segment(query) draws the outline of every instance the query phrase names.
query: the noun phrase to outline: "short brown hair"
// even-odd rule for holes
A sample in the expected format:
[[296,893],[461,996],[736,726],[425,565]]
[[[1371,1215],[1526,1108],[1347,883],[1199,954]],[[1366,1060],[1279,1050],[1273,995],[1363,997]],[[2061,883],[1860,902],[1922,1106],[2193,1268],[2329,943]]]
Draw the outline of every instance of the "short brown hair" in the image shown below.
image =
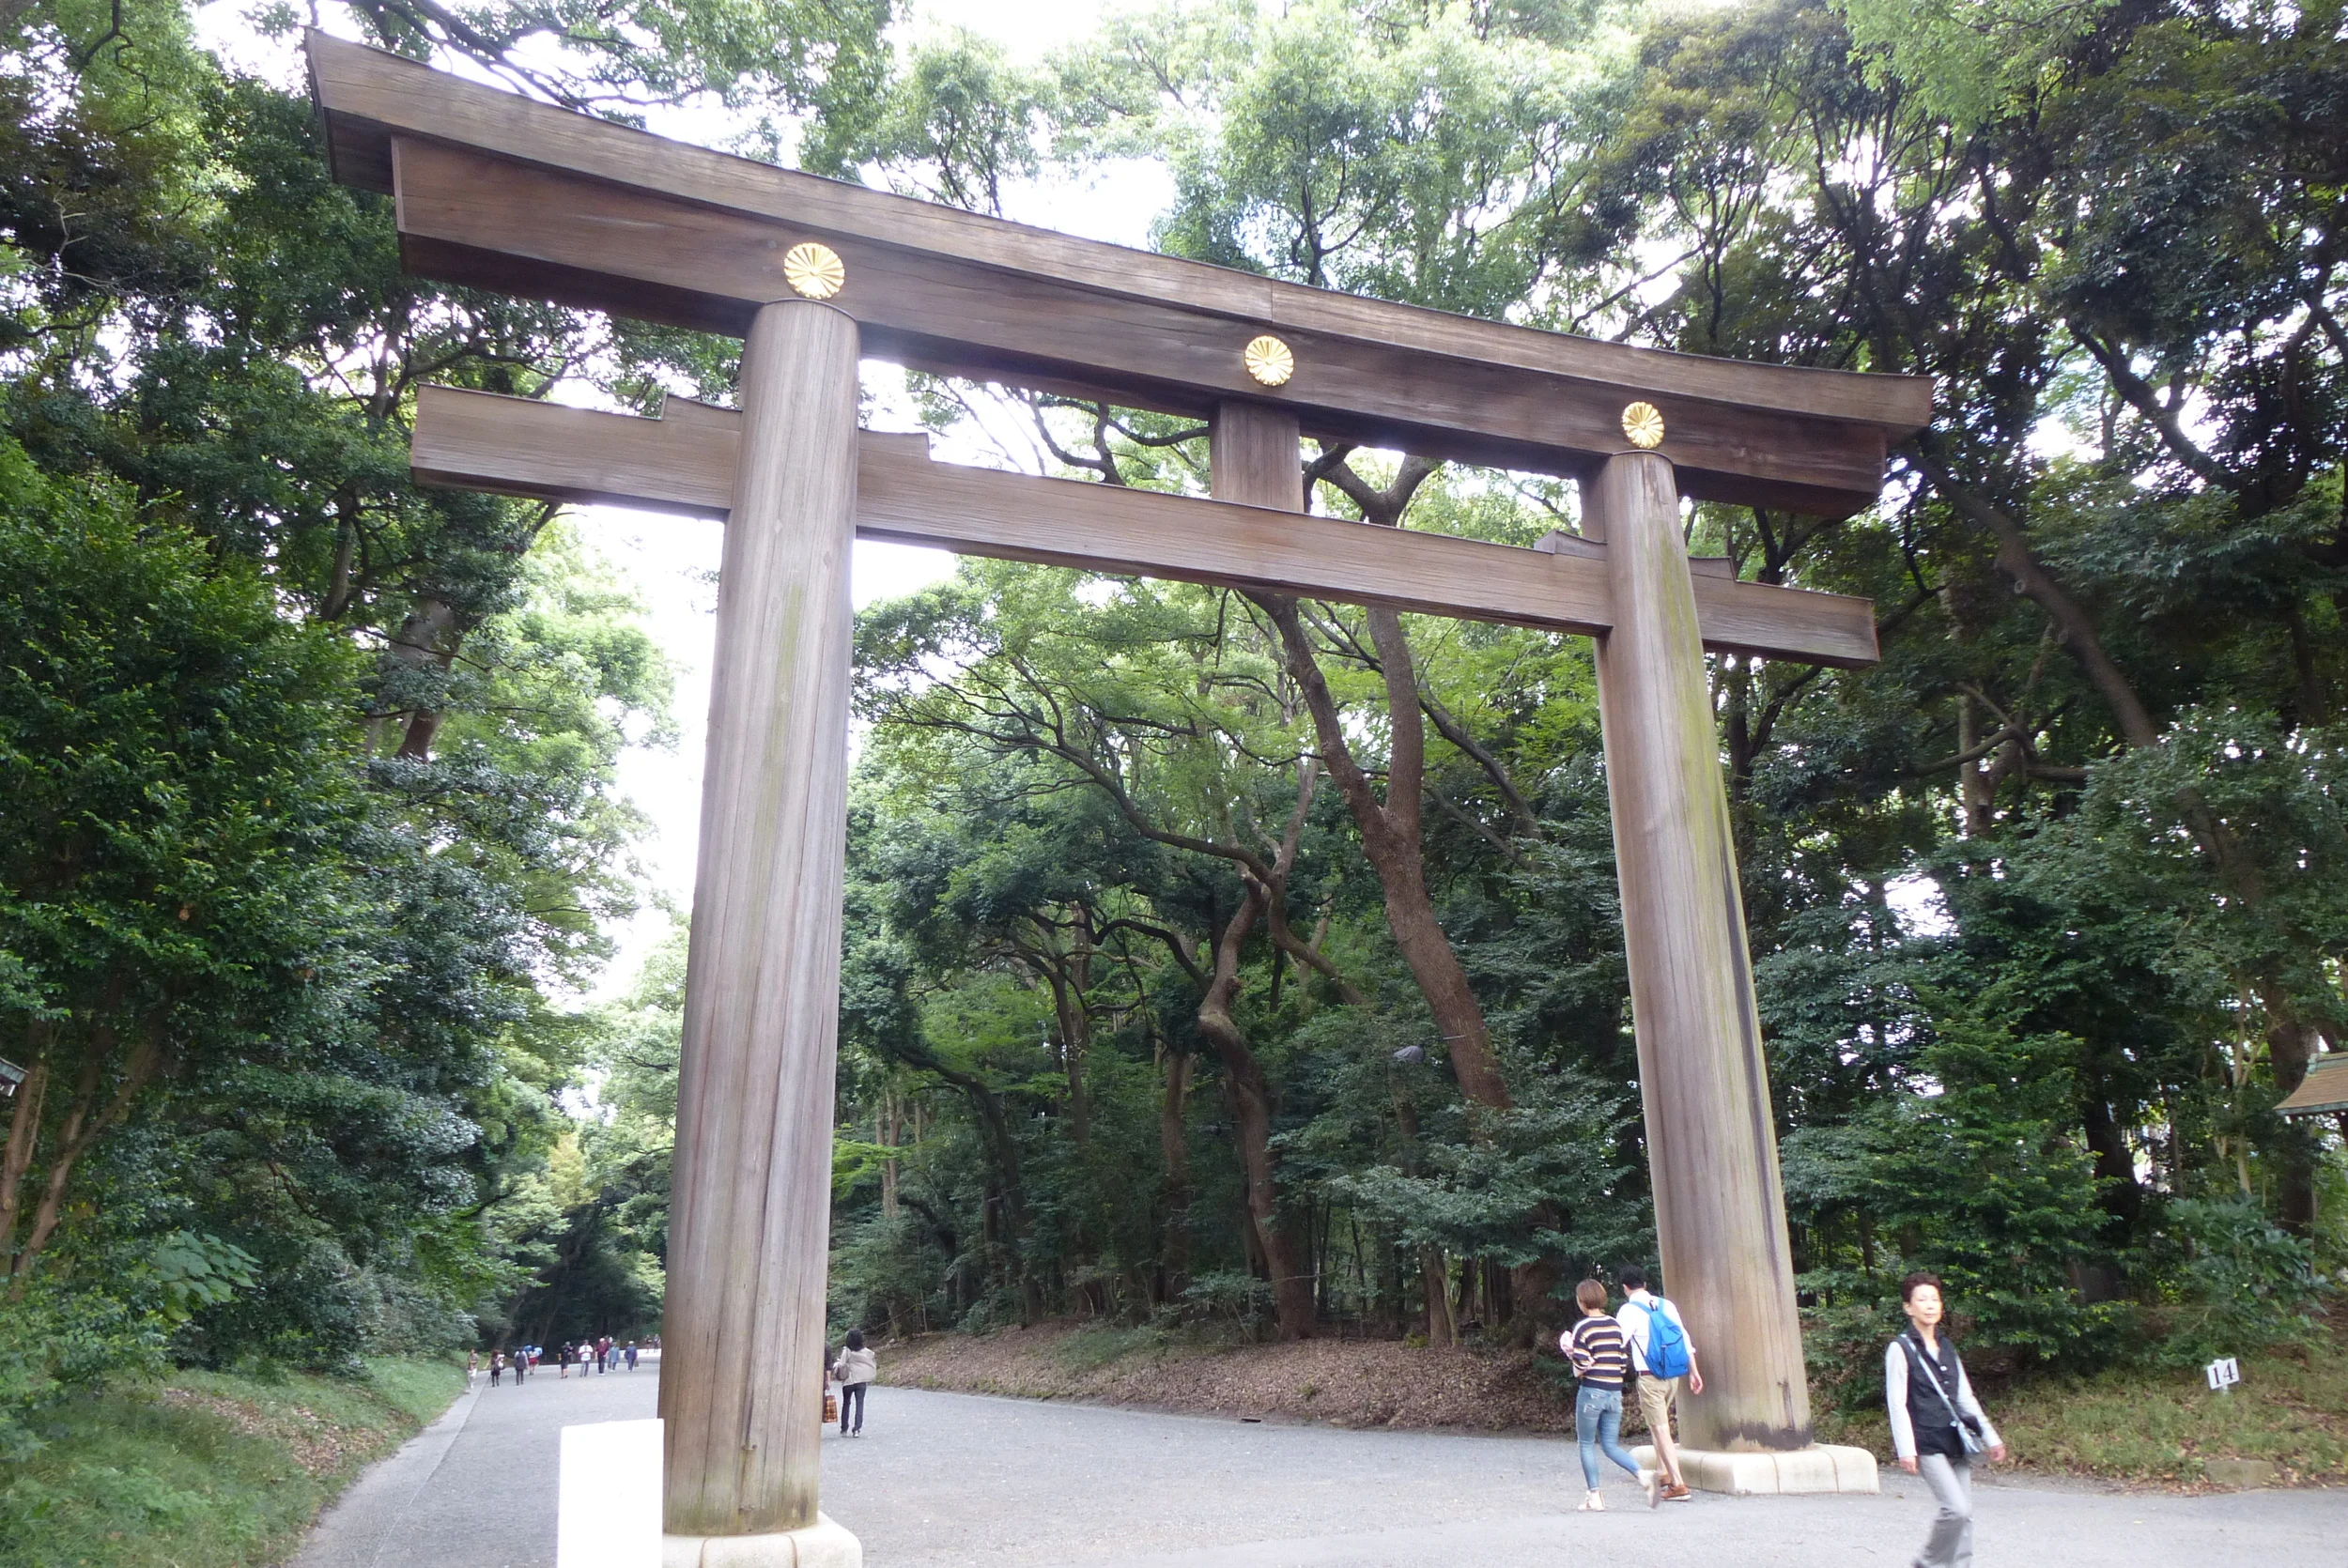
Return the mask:
[[1926,1271],[1915,1271],[1905,1276],[1900,1283],[1900,1298],[1903,1305],[1908,1301],[1919,1287],[1929,1285],[1945,1297],[1943,1283],[1939,1275]]
[[1586,1311],[1599,1311],[1604,1308],[1607,1299],[1606,1287],[1599,1282],[1594,1279],[1584,1279],[1576,1286],[1575,1297],[1577,1303]]

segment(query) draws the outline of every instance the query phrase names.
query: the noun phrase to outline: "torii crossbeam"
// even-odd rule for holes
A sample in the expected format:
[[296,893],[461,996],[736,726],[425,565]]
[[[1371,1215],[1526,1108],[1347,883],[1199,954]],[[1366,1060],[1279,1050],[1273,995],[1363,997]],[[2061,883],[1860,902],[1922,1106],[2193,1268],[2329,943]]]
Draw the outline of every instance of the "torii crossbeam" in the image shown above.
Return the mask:
[[[728,157],[543,105],[313,33],[309,59],[338,177],[395,195],[405,264],[428,277],[745,337],[737,413],[674,401],[657,421],[429,389],[419,401],[412,461],[420,480],[502,492],[663,508],[727,518],[680,1084],[661,1392],[669,1564],[856,1564],[855,1538],[817,1514],[817,1362],[822,1356],[843,853],[851,538],[859,533],[995,556],[1338,599],[1593,635],[1658,1226],[1665,1270],[1703,1355],[1707,1391],[1685,1411],[1689,1449],[1730,1451],[1711,1476],[1741,1489],[1836,1490],[1838,1461],[1814,1447],[1769,1097],[1704,649],[1855,668],[1877,656],[1867,602],[1735,580],[1722,562],[1690,562],[1678,525],[1681,495],[1845,515],[1876,500],[1886,445],[1927,420],[1927,381],[1676,356],[1364,300],[1038,230]],[[859,357],[1209,419],[1213,500],[934,464],[918,438],[857,431]],[[1574,477],[1583,488],[1583,532],[1527,550],[1305,515],[1298,442],[1305,434]]]

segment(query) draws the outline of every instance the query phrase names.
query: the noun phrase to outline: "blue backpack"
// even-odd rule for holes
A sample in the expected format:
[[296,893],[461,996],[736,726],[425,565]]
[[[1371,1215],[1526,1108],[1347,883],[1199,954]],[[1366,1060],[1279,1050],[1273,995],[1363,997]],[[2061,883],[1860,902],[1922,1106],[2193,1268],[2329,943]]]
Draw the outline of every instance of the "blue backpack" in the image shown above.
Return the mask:
[[1678,1323],[1665,1312],[1663,1299],[1657,1297],[1655,1305],[1645,1308],[1648,1330],[1644,1353],[1649,1375],[1658,1378],[1671,1378],[1688,1375],[1691,1365],[1686,1335]]

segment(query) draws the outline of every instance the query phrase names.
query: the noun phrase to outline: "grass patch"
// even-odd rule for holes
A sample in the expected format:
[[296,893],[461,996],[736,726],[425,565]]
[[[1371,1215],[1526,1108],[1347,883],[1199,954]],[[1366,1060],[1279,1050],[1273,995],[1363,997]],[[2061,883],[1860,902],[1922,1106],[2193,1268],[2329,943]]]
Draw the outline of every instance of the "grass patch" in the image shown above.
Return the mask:
[[1163,1348],[1169,1340],[1166,1332],[1150,1327],[1121,1328],[1104,1325],[1079,1330],[1065,1336],[1053,1349],[1054,1359],[1070,1373],[1082,1374],[1092,1372],[1139,1352]]
[[[2243,1359],[2244,1382],[2227,1394],[2213,1393],[2199,1373],[2109,1372],[2088,1379],[2035,1377],[1984,1399],[2022,1469],[2170,1486],[2212,1486],[2206,1465],[2211,1460],[2253,1460],[2274,1465],[2278,1484],[2336,1484],[2348,1481],[2348,1353],[2328,1345],[2304,1359],[2280,1355]],[[1879,1410],[1819,1422],[1820,1440],[1855,1443],[1889,1455],[1888,1423]]]
[[32,1424],[45,1446],[0,1475],[0,1568],[244,1568],[278,1562],[296,1547],[317,1513],[357,1472],[444,1410],[465,1386],[461,1364],[440,1360],[370,1360],[364,1376],[178,1374],[162,1381],[93,1391],[52,1408]]

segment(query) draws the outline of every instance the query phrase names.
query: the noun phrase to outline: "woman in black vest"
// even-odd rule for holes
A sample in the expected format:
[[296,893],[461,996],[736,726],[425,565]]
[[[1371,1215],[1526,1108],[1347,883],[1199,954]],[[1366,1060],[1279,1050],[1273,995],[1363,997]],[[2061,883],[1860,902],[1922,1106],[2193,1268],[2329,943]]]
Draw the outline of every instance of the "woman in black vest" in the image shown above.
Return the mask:
[[1911,1273],[1902,1281],[1903,1308],[1911,1324],[1887,1347],[1885,1366],[1888,1415],[1900,1468],[1924,1478],[1940,1505],[1916,1568],[1970,1568],[1972,1546],[1970,1462],[1977,1453],[2001,1463],[2008,1453],[1975,1396],[1954,1347],[1939,1330],[1944,1314],[1940,1279],[1931,1273]]

